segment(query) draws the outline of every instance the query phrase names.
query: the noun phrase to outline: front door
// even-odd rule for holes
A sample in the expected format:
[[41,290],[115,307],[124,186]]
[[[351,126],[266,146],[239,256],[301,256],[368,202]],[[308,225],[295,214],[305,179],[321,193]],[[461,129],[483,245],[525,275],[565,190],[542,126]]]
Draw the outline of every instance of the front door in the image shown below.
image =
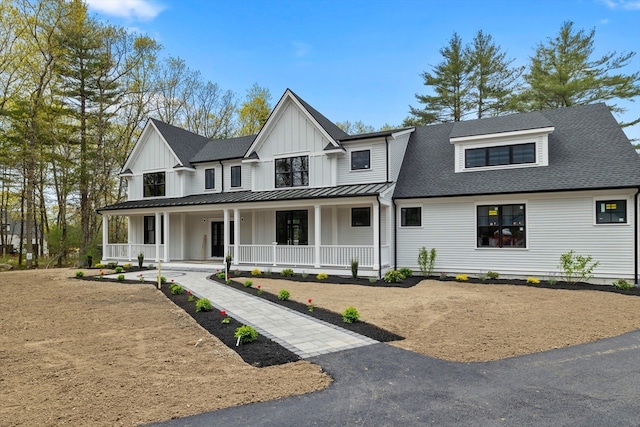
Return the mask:
[[[221,258],[225,256],[224,251],[224,223],[220,221],[221,222],[211,222],[211,257],[219,257]],[[234,223],[232,220],[229,225],[230,229],[230,244],[234,244]]]

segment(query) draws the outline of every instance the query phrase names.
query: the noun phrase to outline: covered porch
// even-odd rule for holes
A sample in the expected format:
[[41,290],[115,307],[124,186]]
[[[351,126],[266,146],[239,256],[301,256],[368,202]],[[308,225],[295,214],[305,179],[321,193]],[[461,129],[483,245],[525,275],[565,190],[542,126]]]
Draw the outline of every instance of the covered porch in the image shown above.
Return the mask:
[[[263,271],[279,272],[290,267],[297,273],[350,274],[352,260],[358,260],[360,276],[380,277],[392,264],[391,242],[392,234],[392,208],[389,202],[371,196],[341,199],[280,201],[234,205],[170,206],[103,213],[103,261],[136,262],[139,253],[144,254],[145,265],[161,262],[165,265],[176,263],[185,263],[222,269],[226,255],[232,256],[231,268],[246,271],[258,268]],[[112,215],[123,215],[128,217],[128,243],[112,243],[108,241],[109,220]]]

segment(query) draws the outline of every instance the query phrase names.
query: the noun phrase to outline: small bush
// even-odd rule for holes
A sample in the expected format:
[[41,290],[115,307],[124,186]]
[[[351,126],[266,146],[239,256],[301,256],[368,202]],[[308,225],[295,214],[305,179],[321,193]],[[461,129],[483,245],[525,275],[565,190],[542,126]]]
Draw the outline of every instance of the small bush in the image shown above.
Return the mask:
[[357,258],[353,258],[355,259],[351,259],[351,266],[352,278],[355,279],[357,278],[358,274],[358,272],[359,262]]
[[258,268],[253,268],[255,269],[251,270],[251,275],[255,277],[258,277],[262,275],[262,273],[260,269]]
[[244,283],[244,287],[248,287],[246,288],[252,287],[253,283],[251,280],[246,280]]
[[124,274],[120,274],[117,276],[117,280],[119,281],[123,281],[125,280],[125,276]]
[[539,284],[540,282],[540,280],[538,278],[534,277],[528,277],[526,280],[527,283],[532,284]]
[[440,280],[446,280],[448,278],[447,273],[443,272],[441,272],[439,276]]
[[272,272],[271,273],[271,269],[267,269],[264,273],[265,276],[271,276]]
[[76,278],[80,278],[84,277],[84,275],[83,271],[76,271],[75,276]]
[[315,307],[313,303],[311,298],[309,298],[307,302],[307,308],[309,312],[313,312]]
[[422,276],[427,277],[431,275],[433,271],[435,265],[435,261],[437,252],[435,248],[433,248],[428,252],[424,246],[419,250],[418,262]]
[[132,264],[130,263],[125,263],[124,265],[123,263],[123,268],[126,270],[130,269],[132,266]]
[[263,290],[261,289],[261,285],[257,285],[257,295],[261,295],[263,294]]
[[405,277],[403,278],[408,278],[413,276],[413,272],[410,268],[404,267],[399,270],[399,272]]
[[354,323],[358,321],[360,317],[359,313],[358,313],[357,309],[352,306],[351,306],[347,308],[342,312],[343,323]]
[[213,307],[212,306],[211,302],[207,299],[206,298],[202,298],[197,300],[195,305],[196,307],[196,312],[205,311],[211,311]]
[[170,290],[172,294],[177,295],[184,294],[185,292],[184,288],[181,286],[177,284],[172,284],[170,288]]
[[258,333],[255,329],[250,326],[246,325],[242,325],[235,330],[234,337],[238,339],[240,343],[249,343],[255,341],[258,337]]
[[111,269],[115,269],[118,265],[118,263],[116,262],[109,262],[107,265],[108,268]]
[[468,276],[465,274],[460,274],[455,276],[456,281],[466,281],[468,280]]
[[291,269],[283,269],[280,274],[284,277],[290,277],[294,276],[294,271]]
[[617,279],[619,280],[613,282],[612,284],[616,289],[625,290],[629,290],[633,288],[633,285],[629,282],[623,279]]
[[93,266],[96,268],[100,269],[104,268],[104,265],[101,263],[97,263]]
[[406,277],[398,270],[390,270],[386,272],[384,277],[384,281],[388,283],[399,283]]
[[369,279],[368,279],[371,284],[375,283],[377,282],[377,278],[375,277],[369,277]]
[[115,269],[115,273],[122,273],[124,271],[123,267],[119,266],[118,265]]
[[216,273],[216,277],[219,279],[224,280],[226,279],[226,275],[224,271]]
[[290,293],[288,290],[284,289],[283,289],[279,291],[278,295],[278,299],[282,301],[285,301],[289,299],[290,297]]
[[328,278],[328,274],[324,273],[320,272],[322,273],[317,274],[316,279],[319,280],[326,280]]
[[302,274],[301,272],[301,276],[302,278],[306,278],[308,277],[308,273],[304,272]]
[[490,279],[494,279],[494,280],[499,278],[500,274],[501,273],[493,271],[489,271],[486,273],[486,277]]
[[160,278],[161,284],[165,284],[167,281],[166,277],[165,276],[161,276]]
[[195,300],[195,296],[189,291],[187,291],[188,299],[189,302],[193,302]]
[[587,256],[575,255],[574,249],[560,256],[560,265],[564,273],[565,279],[569,284],[574,284],[578,282],[586,282],[593,277],[592,273],[599,264],[598,261],[592,261],[591,255]]
[[487,280],[488,278],[489,277],[485,274],[480,274],[477,278],[483,282]]

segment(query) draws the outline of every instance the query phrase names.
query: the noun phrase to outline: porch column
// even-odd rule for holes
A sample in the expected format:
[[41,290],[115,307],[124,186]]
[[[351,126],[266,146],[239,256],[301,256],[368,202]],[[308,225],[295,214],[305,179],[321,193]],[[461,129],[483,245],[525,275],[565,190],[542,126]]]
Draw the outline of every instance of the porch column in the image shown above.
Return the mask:
[[223,246],[224,250],[223,257],[224,259],[229,252],[229,210],[227,209],[223,209]]
[[379,204],[374,202],[373,207],[373,219],[372,217],[373,225],[373,254],[374,257],[373,262],[373,269],[377,271],[379,268],[379,262],[380,240],[380,224],[379,217],[380,219]]
[[332,234],[332,245],[338,245],[338,220],[337,207],[334,205],[331,212],[332,216],[331,220]]
[[155,261],[157,262],[161,260],[160,248],[162,239],[161,216],[161,212],[156,212],[155,215]]
[[239,252],[240,222],[239,209],[233,209],[234,215],[234,251],[233,264],[238,265]]
[[185,241],[186,231],[185,214],[181,212],[180,217],[180,231],[181,229],[180,236],[180,259],[183,260],[185,259]]
[[102,256],[102,260],[106,260],[107,258],[108,233],[109,215],[104,214],[103,217],[102,231],[103,233]]
[[128,250],[127,256],[129,261],[133,260],[132,256],[132,252],[133,236],[133,231],[132,220],[131,216],[127,216],[127,234]]
[[171,242],[170,235],[170,225],[169,223],[170,219],[170,215],[167,211],[163,213],[164,219],[164,254],[163,261],[167,263],[170,259],[170,240]]
[[314,268],[320,268],[321,264],[320,248],[321,236],[321,209],[320,205],[314,205],[315,239],[315,249],[314,256],[315,254]]

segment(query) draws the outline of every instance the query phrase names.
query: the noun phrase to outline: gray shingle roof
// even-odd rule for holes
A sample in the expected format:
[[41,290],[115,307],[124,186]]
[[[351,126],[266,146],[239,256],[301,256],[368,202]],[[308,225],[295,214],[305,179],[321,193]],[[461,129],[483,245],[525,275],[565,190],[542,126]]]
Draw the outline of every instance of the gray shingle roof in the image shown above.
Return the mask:
[[[460,196],[469,195],[517,193],[633,187],[640,187],[640,158],[604,103],[543,111],[539,112],[556,128],[549,136],[549,165],[542,167],[528,167],[509,169],[454,173],[454,145],[448,141],[456,124],[450,123],[417,128],[410,138],[393,198],[406,198]],[[512,123],[520,123],[524,117],[519,114],[482,120],[497,122],[479,124],[481,129],[512,129]],[[537,124],[545,121],[536,119]]]
[[338,140],[349,136],[348,134],[338,127],[338,126],[316,110],[296,94],[289,89],[289,90],[293,95],[309,112],[319,124],[334,140],[338,141]]
[[374,183],[370,184],[362,184],[315,188],[301,187],[283,190],[259,191],[241,191],[194,195],[178,198],[156,199],[147,199],[128,201],[100,208],[98,212],[127,209],[153,208],[178,206],[209,205],[249,202],[264,202],[280,200],[298,200],[328,198],[341,198],[378,195],[388,189],[393,183]]
[[529,112],[527,113],[517,114],[506,116],[502,116],[491,118],[454,122],[451,134],[451,138],[468,136],[492,134],[516,131],[544,128],[553,126],[552,122],[540,112]]
[[245,136],[221,140],[210,140],[204,148],[191,158],[191,163],[223,160],[240,158],[244,157],[247,151],[255,139],[256,135],[248,135],[250,136]]
[[152,118],[150,119],[162,135],[181,162],[183,166],[190,166],[190,159],[206,146],[211,140],[205,137],[188,131]]

